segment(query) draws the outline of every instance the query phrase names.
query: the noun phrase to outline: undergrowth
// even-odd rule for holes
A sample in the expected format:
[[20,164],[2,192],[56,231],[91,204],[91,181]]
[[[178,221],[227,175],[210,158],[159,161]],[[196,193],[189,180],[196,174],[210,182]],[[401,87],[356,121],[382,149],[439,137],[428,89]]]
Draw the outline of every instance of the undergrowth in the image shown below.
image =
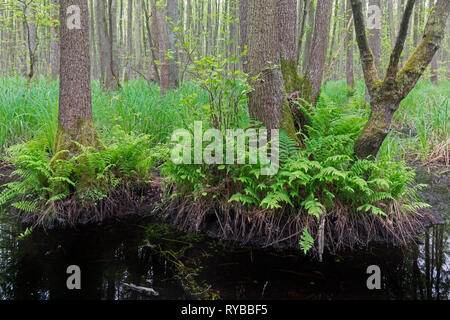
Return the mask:
[[[353,154],[353,144],[368,117],[363,109],[356,109],[350,104],[343,106],[337,104],[324,93],[318,104],[309,115],[312,125],[306,128],[308,134],[303,137],[305,149],[301,149],[282,132],[280,136],[280,164],[278,173],[274,175],[261,175],[261,163],[250,164],[248,147],[245,164],[214,165],[174,164],[168,161],[161,172],[174,184],[180,195],[188,196],[190,201],[207,203],[210,198],[222,207],[224,203],[233,203],[245,206],[250,213],[264,210],[268,216],[272,212],[283,212],[288,216],[312,216],[318,223],[326,213],[335,211],[337,205],[345,210],[344,215],[355,216],[357,220],[364,221],[368,216],[373,215],[389,220],[399,207],[402,214],[414,214],[419,209],[428,206],[417,199],[416,192],[424,185],[414,185],[415,171],[404,163],[381,158],[376,161],[360,160]],[[310,236],[307,227],[298,243],[305,252],[312,245],[307,240]],[[203,150],[207,147],[204,143]]]
[[127,134],[117,126],[111,130],[111,136],[106,140],[104,149],[98,150],[80,145],[82,153],[67,160],[60,156],[67,151],[63,151],[53,154],[47,140],[42,136],[25,143],[14,145],[6,150],[6,160],[16,168],[12,175],[19,178],[4,185],[4,189],[0,194],[0,206],[9,205],[18,209],[22,212],[29,213],[38,212],[40,222],[52,220],[56,217],[57,211],[56,204],[61,201],[70,197],[75,199],[84,207],[89,207],[106,198],[110,190],[120,187],[135,188],[147,184],[152,177],[151,169],[155,167],[167,153],[164,146],[157,145],[154,139],[148,135]]

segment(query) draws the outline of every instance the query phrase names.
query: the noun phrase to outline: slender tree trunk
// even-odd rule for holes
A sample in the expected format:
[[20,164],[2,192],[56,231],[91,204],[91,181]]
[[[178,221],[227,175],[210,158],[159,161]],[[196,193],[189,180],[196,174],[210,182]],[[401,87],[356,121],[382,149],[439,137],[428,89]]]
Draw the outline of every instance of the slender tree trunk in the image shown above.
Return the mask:
[[98,49],[97,45],[95,27],[94,29],[95,23],[95,18],[94,1],[97,1],[95,0],[90,0],[89,3],[91,16],[90,21],[90,37],[92,48],[93,71],[93,77],[95,80],[99,79],[100,75],[100,71],[98,57]]
[[[52,78],[56,78],[58,76],[59,72],[59,49],[58,32],[58,27],[53,24],[50,28],[51,44],[51,55],[50,59],[51,71],[51,76]],[[52,11],[53,10],[58,10],[59,12],[58,4],[56,0],[52,0],[51,3],[53,7]]]
[[311,52],[312,42],[314,30],[315,21],[315,17],[314,0],[306,0],[304,1],[308,1],[308,27],[309,27],[306,38],[304,55],[303,56],[302,70],[303,74],[306,74]]
[[[71,153],[65,157],[80,152],[79,148],[72,142],[75,141],[85,146],[99,147],[99,139],[93,122],[91,98],[90,73],[89,23],[89,16],[87,0],[74,0],[70,1],[61,1],[60,6],[60,49],[61,53],[60,58],[60,82],[58,120],[58,128],[55,141],[55,151],[67,150]],[[69,29],[66,22],[69,17],[67,15],[67,10],[70,5],[80,8],[81,29]]]
[[[446,71],[447,76],[447,80],[449,80],[450,78],[450,37],[447,37],[447,47],[445,53],[446,51],[446,59],[443,60],[446,61],[447,61],[447,73]],[[450,23],[448,20],[447,23],[446,35],[450,34]]]
[[133,35],[134,41],[133,51],[129,51],[131,52],[129,53],[134,52],[135,54],[135,62],[134,66],[137,71],[137,73],[141,73],[143,66],[141,47],[141,35],[140,28],[141,24],[142,4],[142,0],[133,0],[135,6],[134,9],[135,12],[134,17]]
[[439,60],[438,62],[439,55],[437,51],[431,62],[431,74],[430,81],[431,79],[432,83],[437,84],[438,80],[438,76]]
[[167,37],[167,29],[165,21],[166,16],[163,8],[157,8],[157,0],[152,0],[152,38],[154,41],[154,46],[156,49],[157,59],[160,63],[159,70],[159,76],[160,94],[163,95],[169,90],[169,64],[166,55],[169,48],[169,45]]
[[120,79],[119,73],[118,50],[117,24],[117,0],[109,0],[109,43],[111,55],[111,69],[113,80],[112,87],[115,91],[119,86],[119,77]]
[[205,56],[208,56],[210,53],[210,47],[212,43],[212,18],[212,1],[208,1],[207,4],[207,15],[206,20],[207,18],[206,31],[206,39],[207,39],[205,43]]
[[325,66],[329,66],[331,62],[332,58],[334,54],[334,46],[336,42],[336,38],[338,37],[337,30],[338,22],[338,18],[339,4],[338,0],[336,0],[335,3],[334,7],[333,22],[333,26],[330,37],[331,37],[331,43],[329,47],[327,61]]
[[[155,79],[159,85],[160,81],[159,74],[158,72],[158,68],[155,61],[157,58],[157,52],[156,50],[154,37],[152,33],[152,31],[150,27],[150,16],[148,7],[146,3],[144,3],[145,23],[146,28],[147,32],[148,41],[150,54],[149,57],[149,80],[151,81],[155,81]],[[151,6],[151,1],[150,3],[150,8]]]
[[[430,79],[435,85],[438,81],[438,74],[439,62],[438,60],[439,58],[438,52],[435,53],[431,62],[431,75]],[[429,9],[431,13],[435,4],[435,0],[430,0],[429,5]]]
[[311,100],[313,104],[315,104],[319,96],[323,76],[330,30],[330,26],[333,4],[333,0],[318,1],[315,22],[314,33],[310,57],[305,77],[311,81],[312,87],[312,91]]
[[[353,46],[352,42],[354,38],[354,29],[352,26],[346,34],[346,40],[345,44],[346,50],[346,76],[347,86],[351,88],[354,88],[355,84],[354,79],[354,75]],[[347,19],[349,22],[351,18],[352,20],[352,16],[351,5],[350,0],[346,0],[347,2],[346,11]],[[387,0],[390,1],[392,0]]]
[[28,85],[34,77],[35,73],[37,59],[36,55],[37,47],[37,30],[36,26],[34,22],[34,10],[27,4],[24,9],[25,15],[24,27],[26,31],[26,39],[27,43],[26,44],[28,56],[28,66],[26,76],[27,80]]
[[300,0],[300,8],[301,8],[300,12],[303,13],[298,15],[299,20],[301,15],[302,18],[300,24],[297,49],[298,53],[296,61],[296,65],[298,66],[300,62],[300,56],[302,52],[303,40],[304,35],[305,31],[305,25],[307,17],[307,11],[308,13],[307,7],[308,1],[306,0]]
[[133,0],[128,0],[127,7],[127,34],[126,32],[127,39],[127,52],[126,65],[124,77],[124,81],[129,81],[127,80],[131,77],[132,71],[131,72],[133,61],[133,33]]
[[[418,5],[415,6],[414,11],[414,17],[413,40],[413,46],[415,49],[419,42],[420,23],[419,21],[420,11],[420,5],[419,5],[421,1],[420,0]],[[431,4],[434,1],[430,1]]]
[[[381,49],[381,36],[382,30],[381,26],[380,28],[375,27],[375,28],[370,30],[369,43],[369,45],[371,49],[374,56],[374,60],[375,66],[378,71],[380,71]],[[382,5],[382,1],[380,0],[369,0],[369,5],[372,6],[377,6],[383,13]],[[381,19],[381,24],[383,20],[384,19]]]
[[165,22],[167,25],[169,48],[171,52],[173,57],[169,61],[169,89],[173,89],[177,88],[179,84],[178,55],[178,49],[176,46],[177,38],[178,40],[177,34],[174,30],[178,25],[179,19],[178,4],[178,0],[167,0],[167,16],[169,20]]
[[108,35],[107,13],[106,15],[107,7],[105,1],[109,0],[96,0],[97,2],[96,12],[97,26],[97,35],[99,39],[100,66],[101,74],[100,80],[103,90],[114,89],[113,81],[112,62],[112,55],[111,48],[112,50],[109,34]]
[[395,37],[396,33],[394,19],[394,14],[393,1],[391,0],[386,0],[388,13],[389,27],[389,31],[391,46],[391,50],[394,48],[396,39]]
[[[248,43],[248,1],[250,0],[239,0],[239,5],[240,27],[240,52],[243,53]],[[243,71],[246,73],[248,72],[247,57],[247,55],[244,55],[242,63],[243,67]]]

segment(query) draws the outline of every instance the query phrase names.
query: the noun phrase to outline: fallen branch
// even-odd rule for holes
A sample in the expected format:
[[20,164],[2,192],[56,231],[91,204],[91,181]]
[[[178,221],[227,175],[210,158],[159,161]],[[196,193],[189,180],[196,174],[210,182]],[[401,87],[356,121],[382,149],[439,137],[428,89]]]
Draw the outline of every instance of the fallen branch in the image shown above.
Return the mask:
[[133,284],[124,283],[123,286],[127,287],[131,290],[148,296],[159,296],[159,293],[156,291],[154,289],[140,286],[137,286]]

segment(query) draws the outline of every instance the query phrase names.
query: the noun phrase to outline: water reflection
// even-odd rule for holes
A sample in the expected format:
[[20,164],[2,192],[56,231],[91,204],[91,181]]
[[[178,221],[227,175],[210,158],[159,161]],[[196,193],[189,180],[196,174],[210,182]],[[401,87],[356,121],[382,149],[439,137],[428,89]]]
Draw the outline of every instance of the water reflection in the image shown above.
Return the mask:
[[[123,221],[97,226],[82,227],[74,231],[33,232],[29,238],[18,242],[17,237],[21,231],[15,222],[0,220],[0,299],[20,300],[29,299],[104,299],[113,300],[149,298],[122,287],[123,282],[156,289],[161,295],[150,299],[184,299],[191,297],[178,282],[176,271],[171,259],[166,260],[155,248],[183,252],[178,258],[187,266],[192,266],[196,271],[198,282],[206,283],[223,298],[230,299],[450,299],[449,224],[431,227],[423,237],[423,243],[404,249],[374,246],[367,250],[360,250],[339,256],[324,256],[324,263],[318,263],[304,258],[301,254],[289,252],[280,253],[233,246],[205,238],[186,237],[169,230],[161,230],[161,225],[152,221],[145,221],[140,218],[128,218]],[[423,199],[433,205],[433,210],[441,212],[448,220],[450,204],[448,179],[423,173],[418,178],[431,186],[423,194]],[[66,287],[66,268],[71,264],[79,265],[82,273],[82,291],[69,291]],[[379,265],[382,273],[382,290],[368,290],[366,286],[366,269],[371,264]]]
[[[146,297],[122,287],[122,283],[131,283],[154,288],[162,294],[157,298],[175,299],[184,297],[184,291],[174,282],[167,279],[172,275],[161,269],[159,260],[149,247],[141,244],[144,237],[144,228],[129,221],[127,224],[112,224],[108,226],[82,228],[76,231],[40,232],[35,231],[29,238],[21,241],[16,240],[18,232],[14,227],[3,224],[0,239],[0,299],[34,299],[44,300],[49,299],[141,299]],[[67,275],[66,270],[69,265],[78,265],[81,269],[81,284],[82,290],[68,290],[66,286]]]

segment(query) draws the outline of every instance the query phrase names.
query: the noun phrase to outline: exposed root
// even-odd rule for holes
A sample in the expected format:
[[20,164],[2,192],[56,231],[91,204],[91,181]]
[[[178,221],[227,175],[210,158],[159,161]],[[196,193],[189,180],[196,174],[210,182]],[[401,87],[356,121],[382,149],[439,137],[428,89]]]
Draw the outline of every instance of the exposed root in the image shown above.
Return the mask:
[[154,183],[139,187],[131,188],[124,184],[116,188],[109,190],[105,198],[89,205],[84,205],[75,195],[63,200],[53,202],[43,211],[31,213],[15,210],[11,213],[18,217],[23,223],[41,226],[45,228],[66,227],[72,227],[78,224],[97,223],[109,218],[124,216],[132,214],[143,215],[148,214],[160,204],[162,199],[162,193],[159,181],[155,181]]
[[[278,249],[299,248],[299,238],[305,226],[315,241],[315,246],[309,251],[314,258],[319,258],[319,237],[320,221],[302,211],[294,212],[290,209],[286,208],[276,211],[262,209],[258,210],[250,210],[237,204],[222,203],[218,201],[212,203],[210,199],[199,199],[195,201],[192,196],[187,196],[182,199],[174,200],[167,204],[162,212],[163,217],[171,222],[181,230],[192,232],[205,232],[220,239],[237,241],[243,244],[249,244],[261,247],[272,247]],[[382,242],[396,246],[402,246],[418,240],[419,234],[425,230],[427,225],[439,222],[429,211],[421,210],[415,213],[402,210],[399,203],[391,202],[388,217],[366,213],[351,213],[342,203],[337,203],[334,209],[324,214],[323,219],[323,243],[324,249],[333,254],[358,247],[365,247],[372,242]]]

